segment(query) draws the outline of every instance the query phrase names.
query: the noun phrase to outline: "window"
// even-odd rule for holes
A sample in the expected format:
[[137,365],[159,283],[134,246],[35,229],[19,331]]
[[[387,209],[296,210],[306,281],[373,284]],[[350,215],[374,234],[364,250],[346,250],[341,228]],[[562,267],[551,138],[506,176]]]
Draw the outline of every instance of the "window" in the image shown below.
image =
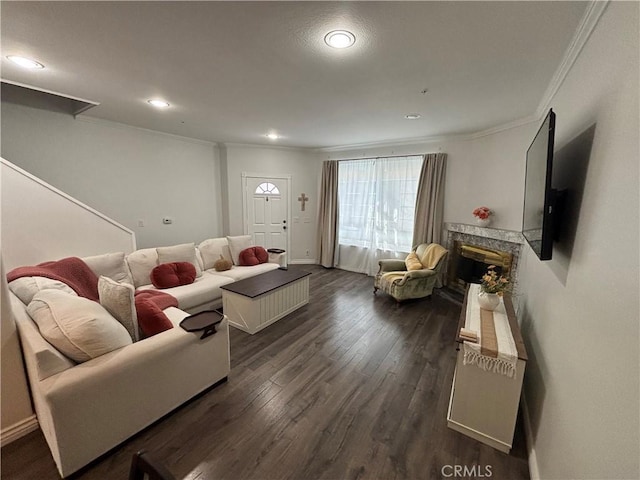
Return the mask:
[[412,242],[416,194],[423,159],[422,155],[392,158],[356,160],[341,162],[338,173],[339,223],[338,244],[360,247],[372,250],[403,252],[411,252]]
[[273,184],[269,182],[264,182],[259,185],[258,186],[255,191],[255,194],[262,195],[279,195],[280,193],[278,187]]

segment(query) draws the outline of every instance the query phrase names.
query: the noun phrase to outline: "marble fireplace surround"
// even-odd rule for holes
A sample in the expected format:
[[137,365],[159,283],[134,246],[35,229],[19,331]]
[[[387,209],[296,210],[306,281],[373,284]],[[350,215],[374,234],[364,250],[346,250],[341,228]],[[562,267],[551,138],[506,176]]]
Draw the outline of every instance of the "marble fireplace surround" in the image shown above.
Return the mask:
[[[518,267],[524,238],[520,232],[466,224],[456,223],[445,223],[446,239],[446,247],[450,253],[454,251],[454,242],[458,241],[464,243],[484,247],[489,249],[507,252],[513,255],[511,269],[511,280],[513,284],[513,294],[517,293],[518,281]],[[450,263],[447,266],[447,272],[449,267]]]

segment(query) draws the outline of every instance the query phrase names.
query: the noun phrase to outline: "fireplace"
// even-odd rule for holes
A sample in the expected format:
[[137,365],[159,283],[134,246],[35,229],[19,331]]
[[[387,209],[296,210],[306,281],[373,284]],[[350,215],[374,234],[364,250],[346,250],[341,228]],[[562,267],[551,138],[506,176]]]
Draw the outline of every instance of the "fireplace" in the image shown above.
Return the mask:
[[467,283],[479,283],[490,265],[494,266],[497,273],[509,279],[511,275],[511,267],[513,255],[508,252],[486,248],[478,245],[466,243],[461,241],[453,241],[454,246],[451,252],[451,261],[448,271],[448,285],[452,288],[459,291],[465,291]]
[[468,283],[479,283],[482,276],[490,265],[496,265],[496,271],[510,280],[514,293],[517,289],[517,269],[522,243],[522,235],[518,232],[479,227],[470,225],[447,223],[447,246],[449,253],[446,277],[446,284],[449,289],[464,293]]

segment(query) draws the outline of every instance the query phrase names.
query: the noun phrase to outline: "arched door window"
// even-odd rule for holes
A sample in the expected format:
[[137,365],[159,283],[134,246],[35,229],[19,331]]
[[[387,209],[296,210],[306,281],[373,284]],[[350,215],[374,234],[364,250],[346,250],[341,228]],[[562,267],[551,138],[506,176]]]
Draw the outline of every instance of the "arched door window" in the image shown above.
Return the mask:
[[255,194],[260,195],[278,195],[281,193],[280,192],[277,186],[276,186],[272,183],[268,182],[264,182],[259,185],[258,186],[255,191]]

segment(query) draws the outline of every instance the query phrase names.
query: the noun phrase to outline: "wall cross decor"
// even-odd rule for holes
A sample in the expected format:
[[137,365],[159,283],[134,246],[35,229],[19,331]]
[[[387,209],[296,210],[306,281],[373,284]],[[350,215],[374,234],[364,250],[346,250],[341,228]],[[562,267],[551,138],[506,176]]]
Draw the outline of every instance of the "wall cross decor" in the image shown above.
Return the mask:
[[301,203],[301,211],[305,211],[305,203],[309,200],[309,196],[308,198],[305,193],[302,193],[300,197],[298,197],[298,201],[302,202]]

